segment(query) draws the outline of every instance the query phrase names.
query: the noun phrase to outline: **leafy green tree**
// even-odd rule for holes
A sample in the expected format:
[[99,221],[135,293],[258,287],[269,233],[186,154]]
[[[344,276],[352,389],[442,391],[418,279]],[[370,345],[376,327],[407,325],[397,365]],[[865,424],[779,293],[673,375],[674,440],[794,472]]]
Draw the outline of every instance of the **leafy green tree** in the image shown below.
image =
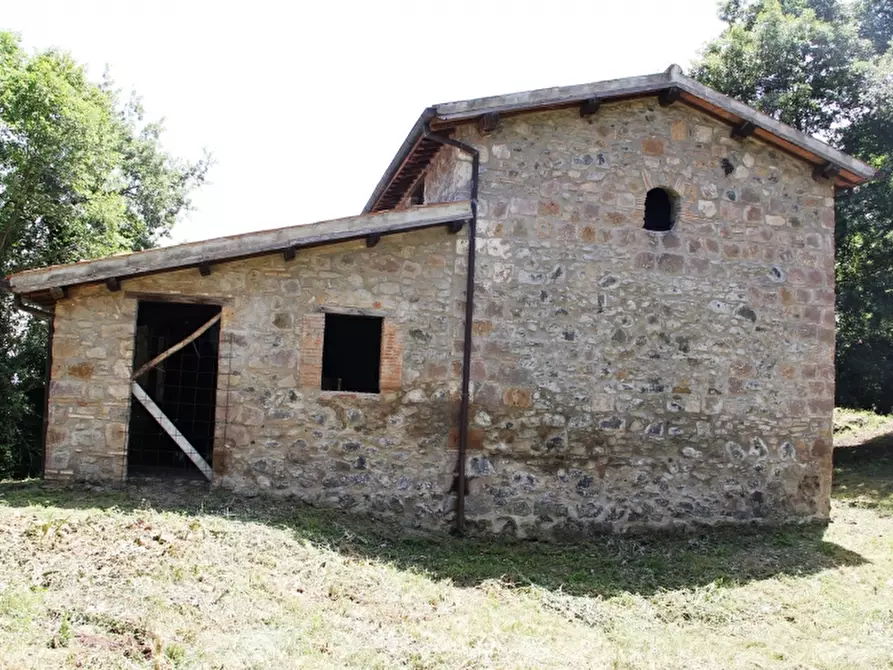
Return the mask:
[[877,181],[838,195],[836,215],[837,273],[837,403],[889,412],[893,409],[893,274],[889,273],[893,258],[893,62],[893,0],[727,0],[720,5],[720,15],[728,27],[706,47],[692,74],[702,82],[729,94],[794,127],[817,136],[881,170]]
[[[180,161],[165,152],[160,143],[162,124],[145,122],[138,98],[123,102],[109,79],[97,84],[89,80],[84,68],[64,52],[50,50],[28,55],[15,35],[0,31],[0,277],[25,269],[151,247],[169,232],[181,212],[189,207],[189,193],[203,182],[209,165],[207,157],[195,162]],[[29,474],[38,471],[47,324],[15,311],[8,294],[0,297],[0,476]]]
[[802,0],[745,2],[733,0],[723,6],[719,14],[731,23],[724,33],[706,47],[701,62],[694,68],[694,76],[710,86],[731,95],[804,132],[827,136],[836,125],[853,121],[863,113],[861,97],[863,77],[858,70],[872,55],[871,43],[859,35],[858,24],[849,17],[831,22],[820,19],[816,9],[826,16],[843,16],[836,0]]
[[889,51],[890,41],[893,37],[893,3],[885,0],[862,0],[854,7],[858,18],[860,27],[860,35],[871,40],[875,52],[884,53]]

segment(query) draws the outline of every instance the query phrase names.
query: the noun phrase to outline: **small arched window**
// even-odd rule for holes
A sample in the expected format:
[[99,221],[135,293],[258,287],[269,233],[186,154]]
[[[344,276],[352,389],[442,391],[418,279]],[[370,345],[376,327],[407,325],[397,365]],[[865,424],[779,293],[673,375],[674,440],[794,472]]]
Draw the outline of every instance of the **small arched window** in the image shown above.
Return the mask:
[[645,201],[644,220],[644,229],[651,231],[662,232],[670,231],[675,223],[677,211],[677,203],[675,195],[669,190],[662,188],[653,188],[647,192]]

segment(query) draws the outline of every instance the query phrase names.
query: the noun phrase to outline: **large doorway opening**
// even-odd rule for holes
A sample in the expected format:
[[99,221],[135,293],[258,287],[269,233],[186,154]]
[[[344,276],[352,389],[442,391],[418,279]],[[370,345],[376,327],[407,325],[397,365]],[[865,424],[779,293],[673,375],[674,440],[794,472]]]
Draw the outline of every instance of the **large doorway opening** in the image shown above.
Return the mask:
[[213,454],[219,350],[219,315],[222,309],[216,305],[139,301],[133,367],[136,371],[187,339],[211,320],[218,316],[217,321],[192,340],[137,376],[134,381],[142,390],[143,400],[138,401],[137,388],[131,403],[127,460],[128,476],[201,478],[205,476],[183,449],[184,440],[210,466]]

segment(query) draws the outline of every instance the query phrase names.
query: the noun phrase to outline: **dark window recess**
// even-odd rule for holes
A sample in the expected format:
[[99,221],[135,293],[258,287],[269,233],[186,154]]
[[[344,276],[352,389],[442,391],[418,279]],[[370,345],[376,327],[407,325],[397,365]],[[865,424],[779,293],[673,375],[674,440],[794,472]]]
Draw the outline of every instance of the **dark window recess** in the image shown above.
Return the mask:
[[323,349],[322,380],[322,390],[377,393],[381,390],[379,385],[382,330],[383,321],[381,317],[349,315],[326,313],[325,318]]
[[[149,396],[209,464],[212,460],[215,420],[219,349],[219,322],[192,342],[141,376],[137,381]],[[141,302],[138,307],[134,354],[134,370],[184,339],[221,311],[220,306],[166,302]],[[127,458],[128,476],[203,477],[199,470],[143,406],[140,402],[132,397]]]
[[655,188],[648,191],[645,201],[644,228],[650,231],[666,232],[672,229],[675,222],[676,212],[676,205],[674,197],[666,190],[662,188]]
[[413,189],[410,196],[410,205],[421,205],[425,203],[425,187],[424,180],[420,180]]

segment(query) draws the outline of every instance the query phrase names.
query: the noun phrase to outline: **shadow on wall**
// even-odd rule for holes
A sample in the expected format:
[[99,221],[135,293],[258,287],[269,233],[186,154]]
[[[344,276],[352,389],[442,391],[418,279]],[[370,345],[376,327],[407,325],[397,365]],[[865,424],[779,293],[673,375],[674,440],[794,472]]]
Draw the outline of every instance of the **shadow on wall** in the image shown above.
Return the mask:
[[568,545],[498,539],[488,540],[409,534],[405,529],[336,512],[313,509],[296,502],[284,505],[281,500],[238,497],[210,490],[204,482],[186,482],[176,485],[131,485],[123,490],[89,490],[83,487],[56,488],[36,483],[0,483],[0,503],[16,507],[38,504],[67,508],[113,508],[133,512],[149,508],[192,515],[218,515],[237,522],[257,522],[288,530],[298,538],[321,544],[347,555],[368,558],[469,587],[494,579],[518,586],[533,585],[574,595],[611,596],[624,593],[651,594],[658,591],[690,588],[713,583],[725,587],[785,574],[803,575],[841,566],[863,565],[863,557],[822,539],[825,528],[813,525],[775,529],[715,529],[698,533],[627,536],[606,536],[599,541]]

